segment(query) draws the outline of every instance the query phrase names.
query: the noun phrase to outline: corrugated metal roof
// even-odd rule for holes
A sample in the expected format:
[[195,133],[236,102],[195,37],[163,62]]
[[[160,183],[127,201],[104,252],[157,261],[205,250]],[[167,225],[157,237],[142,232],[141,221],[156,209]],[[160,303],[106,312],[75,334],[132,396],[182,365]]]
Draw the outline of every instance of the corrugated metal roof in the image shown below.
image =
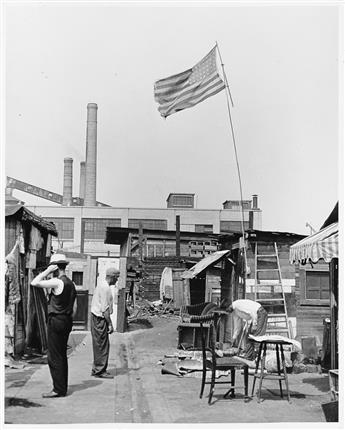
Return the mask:
[[290,263],[299,262],[304,263],[310,261],[313,263],[317,263],[321,259],[328,263],[334,258],[338,258],[339,251],[338,228],[338,223],[336,222],[313,234],[298,242],[290,247]]
[[221,251],[217,251],[214,253],[209,255],[200,261],[188,270],[187,270],[180,276],[185,279],[190,279],[194,278],[204,270],[208,267],[217,262],[230,253],[230,250],[223,250]]

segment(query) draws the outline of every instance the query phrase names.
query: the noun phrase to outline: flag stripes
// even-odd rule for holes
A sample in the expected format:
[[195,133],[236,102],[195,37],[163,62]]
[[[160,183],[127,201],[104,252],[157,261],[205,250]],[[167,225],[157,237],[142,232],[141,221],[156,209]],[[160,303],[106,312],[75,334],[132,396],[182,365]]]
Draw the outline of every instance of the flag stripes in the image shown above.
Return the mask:
[[221,79],[213,79],[209,81],[204,86],[199,83],[193,85],[191,89],[185,92],[181,92],[175,99],[171,99],[169,102],[161,104],[158,109],[162,116],[167,116],[171,114],[189,107],[192,107],[197,104],[209,97],[216,94],[225,88],[224,83]]
[[225,88],[225,84],[218,74],[216,62],[216,48],[213,48],[203,59],[192,68],[181,73],[157,81],[154,86],[154,93],[155,99],[159,104],[158,109],[162,116],[166,117],[176,112],[193,106],[216,94]]

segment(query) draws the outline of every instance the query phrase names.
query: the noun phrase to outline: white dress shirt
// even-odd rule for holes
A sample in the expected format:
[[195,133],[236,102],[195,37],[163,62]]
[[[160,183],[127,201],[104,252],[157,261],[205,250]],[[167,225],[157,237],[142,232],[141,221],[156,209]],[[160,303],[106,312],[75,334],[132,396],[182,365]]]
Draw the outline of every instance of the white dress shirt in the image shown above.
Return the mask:
[[109,313],[112,314],[113,312],[113,298],[112,294],[111,289],[107,282],[105,280],[99,284],[95,289],[92,300],[91,307],[91,313],[99,317],[104,317],[105,310],[109,309]]

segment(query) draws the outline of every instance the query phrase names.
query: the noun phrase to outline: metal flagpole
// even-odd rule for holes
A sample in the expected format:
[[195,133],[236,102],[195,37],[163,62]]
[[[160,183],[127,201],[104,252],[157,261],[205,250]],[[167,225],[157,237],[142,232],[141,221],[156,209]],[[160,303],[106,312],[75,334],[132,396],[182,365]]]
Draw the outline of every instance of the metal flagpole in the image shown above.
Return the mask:
[[219,56],[222,68],[223,75],[226,88],[227,91],[226,94],[227,105],[231,131],[233,144],[235,154],[238,176],[239,182],[241,205],[240,203],[241,209],[241,225],[243,240],[243,245],[245,265],[244,284],[245,287],[245,283],[247,266],[247,260],[245,244],[245,239],[244,218],[243,201],[242,184],[239,164],[236,143],[234,129],[232,120],[229,99],[231,102],[232,106],[234,106],[229,86],[226,74],[219,47],[216,41],[216,46]]

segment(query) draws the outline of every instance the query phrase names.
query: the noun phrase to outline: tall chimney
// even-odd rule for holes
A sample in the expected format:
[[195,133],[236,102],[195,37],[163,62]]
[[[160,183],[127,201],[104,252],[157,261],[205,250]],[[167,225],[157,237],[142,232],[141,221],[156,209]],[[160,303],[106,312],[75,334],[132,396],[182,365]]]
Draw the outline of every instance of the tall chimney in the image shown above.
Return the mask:
[[64,158],[64,168],[63,189],[63,203],[61,203],[65,206],[71,206],[72,204],[72,198],[73,176],[73,159],[69,157],[65,157],[67,158]]
[[252,209],[258,209],[258,195],[253,195],[252,198]]
[[85,199],[85,173],[86,168],[85,161],[81,162],[80,163],[80,177],[79,192],[79,196],[81,199]]
[[85,189],[84,206],[96,206],[96,174],[97,152],[97,104],[93,103],[89,103],[87,106],[87,123],[86,146],[86,155],[85,178]]

